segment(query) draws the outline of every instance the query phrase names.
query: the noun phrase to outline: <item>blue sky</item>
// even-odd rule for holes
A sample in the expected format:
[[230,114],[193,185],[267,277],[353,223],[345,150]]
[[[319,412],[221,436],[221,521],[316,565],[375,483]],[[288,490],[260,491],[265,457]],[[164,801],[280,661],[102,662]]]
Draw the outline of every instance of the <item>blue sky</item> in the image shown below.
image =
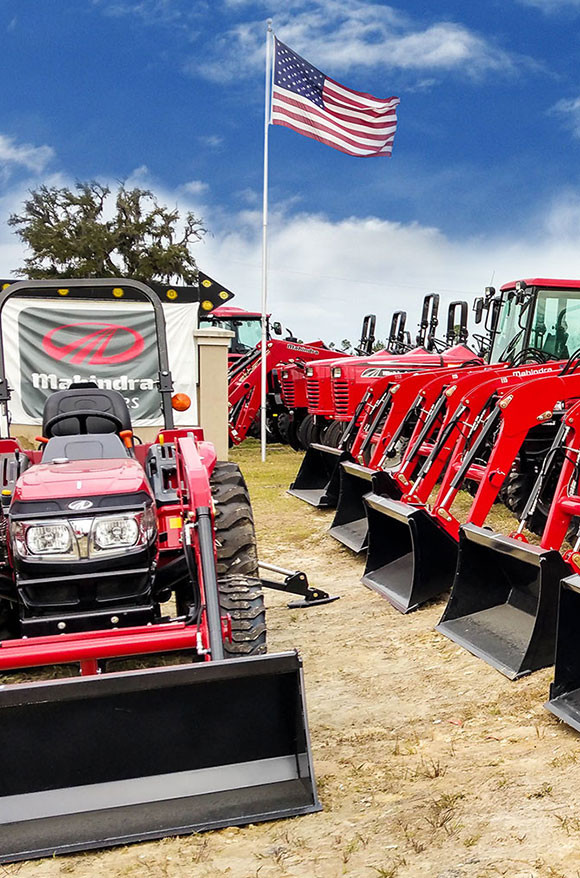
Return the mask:
[[280,127],[270,129],[270,309],[304,338],[353,336],[364,311],[377,311],[384,331],[390,310],[407,306],[414,320],[424,292],[440,291],[444,299],[475,295],[487,284],[532,275],[580,276],[580,0],[488,0],[475,5],[453,0],[398,5],[360,0],[290,0],[262,3],[239,0],[0,0],[3,81],[0,120],[0,274],[7,275],[21,260],[20,244],[4,222],[33,186],[71,184],[76,180],[126,181],[153,189],[162,201],[201,214],[210,233],[195,251],[199,265],[237,292],[237,304],[255,307],[259,300],[265,21],[271,15],[277,36],[319,68],[350,87],[382,97],[400,96],[399,123],[392,159],[355,159]]

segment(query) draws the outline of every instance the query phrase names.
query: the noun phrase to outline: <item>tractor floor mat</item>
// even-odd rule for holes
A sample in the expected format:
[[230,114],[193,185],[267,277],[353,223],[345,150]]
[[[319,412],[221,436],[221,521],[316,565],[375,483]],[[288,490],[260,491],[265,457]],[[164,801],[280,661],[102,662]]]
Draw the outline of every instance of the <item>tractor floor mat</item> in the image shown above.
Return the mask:
[[550,697],[544,706],[551,712],[574,729],[580,732],[580,652],[577,647],[580,634],[580,576],[575,574],[562,580],[560,586],[556,639],[554,679],[550,687]]
[[0,749],[0,862],[8,862],[67,853],[294,816],[320,810],[313,773],[300,660],[296,653],[270,655],[9,686],[0,691],[0,725],[3,745]]
[[287,493],[304,501],[315,507],[335,507],[338,499],[339,483],[339,464],[346,460],[352,459],[349,453],[337,448],[314,443],[310,445],[305,455],[295,480],[290,486]]
[[552,664],[554,659],[559,581],[571,571],[558,552],[544,549],[467,523],[460,530],[460,542],[457,568],[450,599],[436,630],[488,663],[511,680]]
[[357,554],[366,550],[368,543],[368,525],[364,496],[371,492],[379,496],[401,497],[397,484],[389,473],[375,470],[345,460],[339,467],[339,493],[335,516],[329,531],[331,536]]
[[367,562],[361,582],[384,597],[401,613],[406,613],[439,596],[451,587],[457,558],[457,543],[426,510],[370,493],[365,496],[369,529]]

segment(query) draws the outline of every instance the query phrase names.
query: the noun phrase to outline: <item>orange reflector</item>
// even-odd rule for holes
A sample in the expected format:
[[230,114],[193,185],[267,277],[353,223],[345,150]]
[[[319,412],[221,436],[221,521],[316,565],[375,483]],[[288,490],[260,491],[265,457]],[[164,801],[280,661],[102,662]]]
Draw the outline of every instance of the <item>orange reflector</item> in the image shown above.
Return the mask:
[[172,407],[174,410],[183,412],[189,409],[191,405],[191,399],[187,394],[183,393],[176,393],[172,398]]
[[182,519],[179,515],[175,517],[172,517],[168,519],[169,529],[180,529],[182,526]]

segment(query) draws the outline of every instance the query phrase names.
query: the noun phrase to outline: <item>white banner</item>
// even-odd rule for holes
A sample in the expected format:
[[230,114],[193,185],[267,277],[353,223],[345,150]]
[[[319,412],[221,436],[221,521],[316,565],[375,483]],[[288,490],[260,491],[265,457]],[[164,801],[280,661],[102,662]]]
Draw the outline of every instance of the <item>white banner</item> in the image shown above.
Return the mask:
[[[163,426],[159,398],[155,385],[159,366],[153,310],[146,302],[124,302],[115,307],[110,302],[43,299],[12,299],[3,310],[3,337],[8,384],[11,389],[10,409],[12,422],[27,425],[41,424],[44,402],[52,392],[68,388],[72,382],[94,381],[101,387],[118,391],[125,397],[134,426]],[[196,399],[197,363],[193,334],[197,326],[198,303],[163,304],[170,366],[174,381],[174,392],[188,393],[193,405],[187,412],[174,412],[176,425],[193,425],[197,423]]]

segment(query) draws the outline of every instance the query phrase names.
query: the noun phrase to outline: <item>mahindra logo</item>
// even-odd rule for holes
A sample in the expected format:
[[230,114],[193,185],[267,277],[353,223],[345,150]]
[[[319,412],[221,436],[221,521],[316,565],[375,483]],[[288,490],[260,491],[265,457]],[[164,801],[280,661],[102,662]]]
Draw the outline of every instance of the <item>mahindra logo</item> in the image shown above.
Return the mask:
[[[111,323],[83,322],[61,325],[49,331],[42,340],[42,347],[49,356],[56,360],[69,360],[70,364],[105,365],[121,364],[135,358],[143,352],[145,344],[143,336],[129,327]],[[72,341],[64,343],[58,339],[61,333],[67,338],[73,332],[77,337]],[[116,352],[106,354],[112,343]]]
[[75,511],[84,511],[90,509],[94,505],[92,501],[80,499],[81,500],[75,500],[68,504],[68,508]]

